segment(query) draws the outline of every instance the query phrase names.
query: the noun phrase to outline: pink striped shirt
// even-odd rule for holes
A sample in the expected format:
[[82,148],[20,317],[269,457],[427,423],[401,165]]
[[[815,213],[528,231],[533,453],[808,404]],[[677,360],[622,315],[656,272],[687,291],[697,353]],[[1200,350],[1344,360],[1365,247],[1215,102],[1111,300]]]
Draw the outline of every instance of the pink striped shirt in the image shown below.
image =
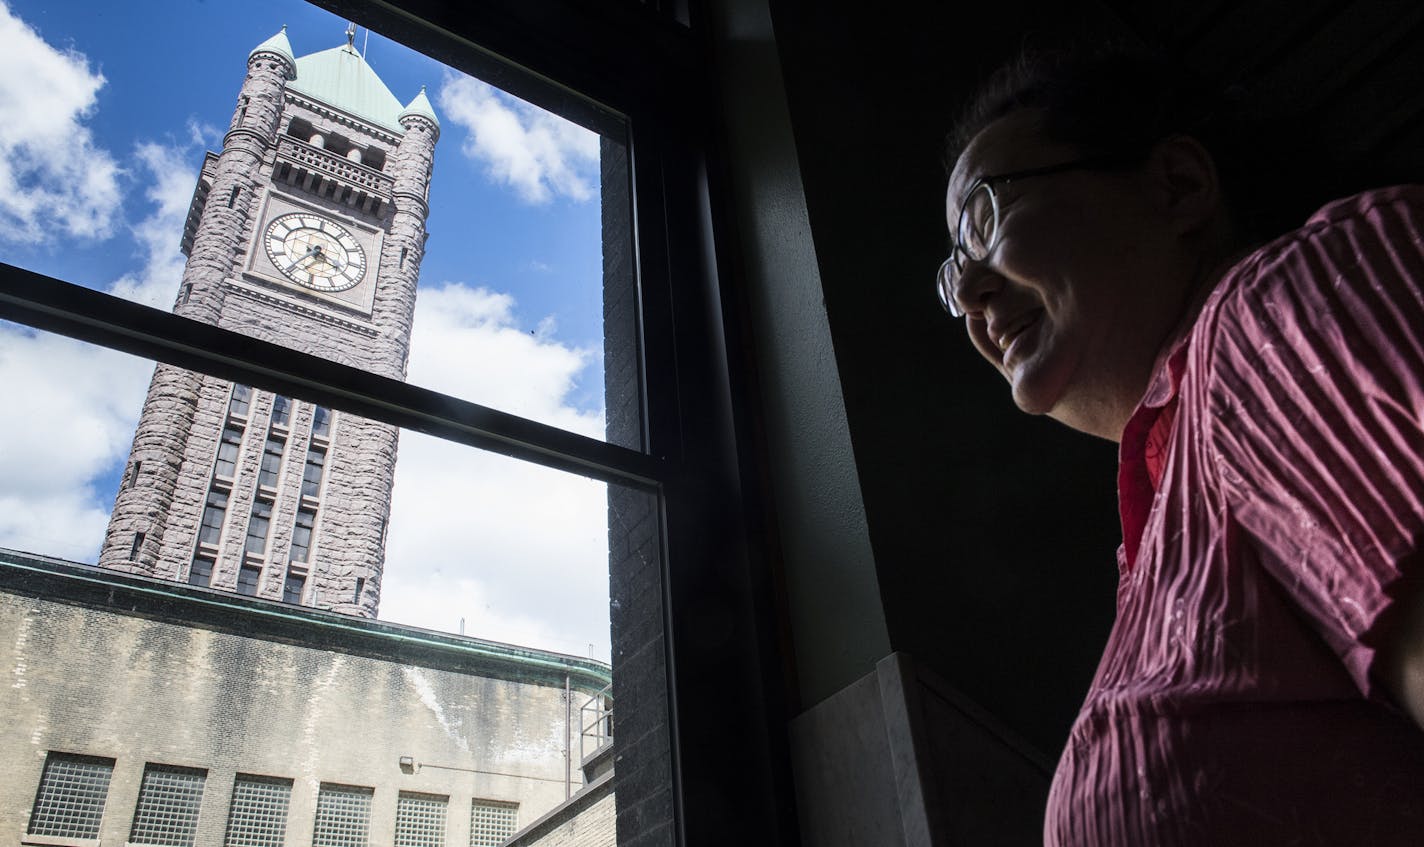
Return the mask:
[[1405,581],[1424,582],[1424,187],[1398,186],[1331,203],[1295,232],[1250,255],[1224,275],[1188,333],[1166,351],[1120,445],[1119,495],[1123,532],[1116,623],[1052,784],[1045,827],[1046,844],[1164,847],[1171,845],[1424,845],[1424,732],[1387,702],[1371,672],[1380,629]]

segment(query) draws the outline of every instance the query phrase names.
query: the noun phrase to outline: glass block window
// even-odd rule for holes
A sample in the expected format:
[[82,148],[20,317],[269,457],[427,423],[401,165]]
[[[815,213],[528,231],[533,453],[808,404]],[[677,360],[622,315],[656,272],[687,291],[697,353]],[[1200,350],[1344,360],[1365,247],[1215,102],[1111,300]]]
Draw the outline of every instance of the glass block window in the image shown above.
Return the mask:
[[322,783],[318,798],[312,847],[367,847],[370,812],[373,789]]
[[228,847],[283,847],[292,783],[288,780],[239,774],[235,781],[224,845]]
[[193,844],[205,783],[206,771],[161,765],[147,764],[144,771],[129,841],[134,844],[161,845],[168,847],[189,847]]
[[29,824],[28,832],[33,835],[97,839],[115,760],[51,752],[47,757]]
[[398,799],[394,846],[399,847],[443,847],[448,797],[435,795],[400,792]]
[[476,799],[472,802],[470,836],[470,847],[496,847],[515,833],[518,804],[505,802]]

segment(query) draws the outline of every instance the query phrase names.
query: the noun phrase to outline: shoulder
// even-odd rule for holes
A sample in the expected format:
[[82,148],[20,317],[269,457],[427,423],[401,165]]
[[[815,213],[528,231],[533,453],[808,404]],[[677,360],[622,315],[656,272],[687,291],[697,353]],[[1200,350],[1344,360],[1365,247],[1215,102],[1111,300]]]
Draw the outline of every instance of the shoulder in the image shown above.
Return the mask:
[[[1380,330],[1388,337],[1424,332],[1424,312],[1424,186],[1412,185],[1377,189],[1335,201],[1321,208],[1301,227],[1261,247],[1233,266],[1221,279],[1205,305],[1193,333],[1195,341],[1216,349],[1224,339],[1249,351],[1254,345],[1309,336],[1325,342],[1345,343]],[[1224,330],[1234,338],[1222,339]]]

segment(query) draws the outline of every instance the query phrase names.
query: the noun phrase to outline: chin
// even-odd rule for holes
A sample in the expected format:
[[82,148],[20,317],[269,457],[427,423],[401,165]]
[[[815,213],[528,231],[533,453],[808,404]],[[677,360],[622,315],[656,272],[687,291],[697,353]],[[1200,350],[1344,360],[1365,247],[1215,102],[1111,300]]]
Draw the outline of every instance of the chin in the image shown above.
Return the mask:
[[1019,373],[1010,376],[1013,400],[1020,410],[1031,415],[1048,415],[1057,407],[1063,392],[1043,378],[1045,374],[1035,372],[1026,368],[1021,368]]

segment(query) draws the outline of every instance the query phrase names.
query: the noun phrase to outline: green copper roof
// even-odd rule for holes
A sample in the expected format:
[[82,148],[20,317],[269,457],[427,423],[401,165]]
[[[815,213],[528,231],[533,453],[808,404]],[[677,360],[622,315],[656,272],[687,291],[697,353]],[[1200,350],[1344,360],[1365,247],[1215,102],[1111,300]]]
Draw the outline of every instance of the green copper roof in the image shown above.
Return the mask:
[[423,85],[421,90],[411,102],[400,114],[397,118],[403,118],[409,115],[413,115],[423,117],[433,122],[438,129],[439,122],[425,93],[425,89]]
[[290,43],[286,35],[286,29],[285,24],[278,33],[257,46],[249,53],[249,58],[260,51],[269,51],[278,53],[290,62],[295,63]]
[[296,79],[288,84],[289,89],[307,96],[381,126],[397,134],[403,133],[398,119],[403,109],[400,103],[356,50],[350,44],[296,58]]

